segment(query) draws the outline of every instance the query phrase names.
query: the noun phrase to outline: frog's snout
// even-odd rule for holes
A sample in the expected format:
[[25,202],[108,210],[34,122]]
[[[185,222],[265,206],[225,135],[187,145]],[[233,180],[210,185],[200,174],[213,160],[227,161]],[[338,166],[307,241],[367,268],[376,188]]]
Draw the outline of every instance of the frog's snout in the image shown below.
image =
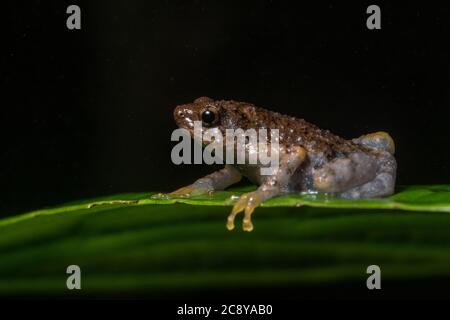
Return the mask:
[[180,118],[184,118],[185,116],[184,108],[181,104],[180,106],[177,106],[174,111],[173,115],[175,120],[179,119]]
[[183,127],[185,126],[188,119],[188,113],[187,109],[185,105],[180,105],[176,107],[173,114],[174,119],[176,123],[179,127]]
[[188,103],[188,105],[184,104],[186,105],[180,105],[176,107],[173,113],[173,116],[176,123],[178,127],[183,128],[190,130],[194,128],[194,122],[196,119],[191,107]]

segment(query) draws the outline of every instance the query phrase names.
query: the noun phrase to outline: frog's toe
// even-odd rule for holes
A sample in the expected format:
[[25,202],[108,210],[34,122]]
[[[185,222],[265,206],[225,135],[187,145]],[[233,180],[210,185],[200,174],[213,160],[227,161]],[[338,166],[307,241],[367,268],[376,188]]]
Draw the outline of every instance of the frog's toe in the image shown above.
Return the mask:
[[186,197],[200,193],[199,190],[192,185],[190,185],[178,189],[170,193],[169,192],[169,196],[174,197]]
[[189,185],[176,190],[170,193],[161,193],[155,194],[150,197],[153,199],[165,199],[178,198],[182,198],[200,195],[212,193],[212,190],[207,188],[198,187],[194,185]]
[[101,201],[88,204],[88,209],[93,208],[98,206],[111,205],[131,205],[136,204],[140,201],[138,200],[108,200],[106,201]]
[[161,200],[162,199],[169,199],[170,197],[168,193],[159,193],[151,195],[151,199]]
[[251,216],[255,208],[259,206],[262,202],[261,198],[257,192],[252,192],[244,194],[240,197],[238,201],[233,207],[232,211],[227,220],[227,230],[234,230],[234,221],[236,216],[239,212],[244,211],[243,228],[244,231],[253,231],[253,225],[251,220]]

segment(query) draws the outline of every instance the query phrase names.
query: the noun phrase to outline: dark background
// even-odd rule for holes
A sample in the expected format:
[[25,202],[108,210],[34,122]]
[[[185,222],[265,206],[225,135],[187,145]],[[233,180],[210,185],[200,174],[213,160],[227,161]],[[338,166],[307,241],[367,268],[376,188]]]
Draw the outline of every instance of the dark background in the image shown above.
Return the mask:
[[[339,1],[321,1],[315,5],[298,2],[248,1],[16,1],[4,5],[2,18],[7,24],[3,41],[1,82],[4,93],[1,102],[0,217],[80,198],[123,192],[146,191],[168,191],[189,183],[213,169],[207,166],[175,166],[170,159],[173,107],[201,96],[248,101],[259,106],[300,117],[347,138],[379,130],[389,131],[397,143],[398,184],[449,183],[449,115],[450,91],[449,8],[430,2],[394,6],[380,1],[346,5]],[[382,30],[366,29],[366,7],[371,4],[380,5],[382,14]],[[82,30],[66,29],[66,7],[78,3],[82,12]]]

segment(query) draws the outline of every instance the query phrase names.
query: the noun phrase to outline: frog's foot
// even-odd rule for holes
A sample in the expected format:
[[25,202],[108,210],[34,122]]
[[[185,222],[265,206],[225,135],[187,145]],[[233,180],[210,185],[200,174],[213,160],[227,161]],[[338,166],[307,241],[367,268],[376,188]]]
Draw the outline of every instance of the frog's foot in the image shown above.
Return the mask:
[[192,185],[186,186],[167,194],[162,193],[156,194],[151,197],[153,199],[163,199],[178,198],[182,198],[194,196],[208,194],[210,194],[214,191],[210,188],[202,187],[195,186],[193,183]]
[[363,145],[370,148],[381,151],[386,151],[393,155],[395,152],[395,144],[391,136],[386,132],[381,131],[378,132],[367,134],[352,140],[354,143]]
[[88,208],[93,208],[98,206],[107,205],[129,205],[136,204],[140,201],[138,200],[111,200],[109,201],[101,201],[88,204]]
[[244,231],[249,231],[249,232],[253,230],[253,225],[251,220],[251,216],[255,208],[261,205],[262,199],[258,191],[247,193],[242,195],[234,206],[231,213],[228,217],[227,222],[227,226],[226,224],[228,230],[234,230],[234,221],[236,216],[239,212],[244,211],[243,228]]

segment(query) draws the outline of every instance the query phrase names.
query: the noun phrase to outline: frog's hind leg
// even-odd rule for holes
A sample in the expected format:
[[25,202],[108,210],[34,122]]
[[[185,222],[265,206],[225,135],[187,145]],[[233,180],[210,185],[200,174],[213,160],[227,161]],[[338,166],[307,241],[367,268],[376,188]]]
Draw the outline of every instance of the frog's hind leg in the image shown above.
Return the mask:
[[396,172],[396,161],[393,155],[395,152],[395,143],[388,133],[380,131],[378,132],[367,134],[352,140],[353,143],[360,144],[377,151],[377,169],[375,177],[370,181],[350,189],[341,193],[340,196],[353,199],[362,198],[367,198],[385,196],[392,194],[395,188]]
[[377,159],[375,155],[368,154],[364,152],[355,152],[346,157],[338,158],[326,164],[319,168],[314,170],[313,175],[313,189],[319,191],[329,193],[340,193],[371,181],[376,177],[377,169]]
[[394,157],[386,152],[382,155],[380,155],[379,163],[379,167],[376,175],[374,179],[369,182],[353,188],[340,194],[341,197],[350,199],[367,198],[387,196],[394,193],[396,176],[396,162]]
[[391,136],[386,132],[380,131],[378,132],[372,133],[364,135],[352,140],[353,143],[363,145],[369,148],[374,149],[378,151],[385,151],[393,155],[395,152],[395,144]]

